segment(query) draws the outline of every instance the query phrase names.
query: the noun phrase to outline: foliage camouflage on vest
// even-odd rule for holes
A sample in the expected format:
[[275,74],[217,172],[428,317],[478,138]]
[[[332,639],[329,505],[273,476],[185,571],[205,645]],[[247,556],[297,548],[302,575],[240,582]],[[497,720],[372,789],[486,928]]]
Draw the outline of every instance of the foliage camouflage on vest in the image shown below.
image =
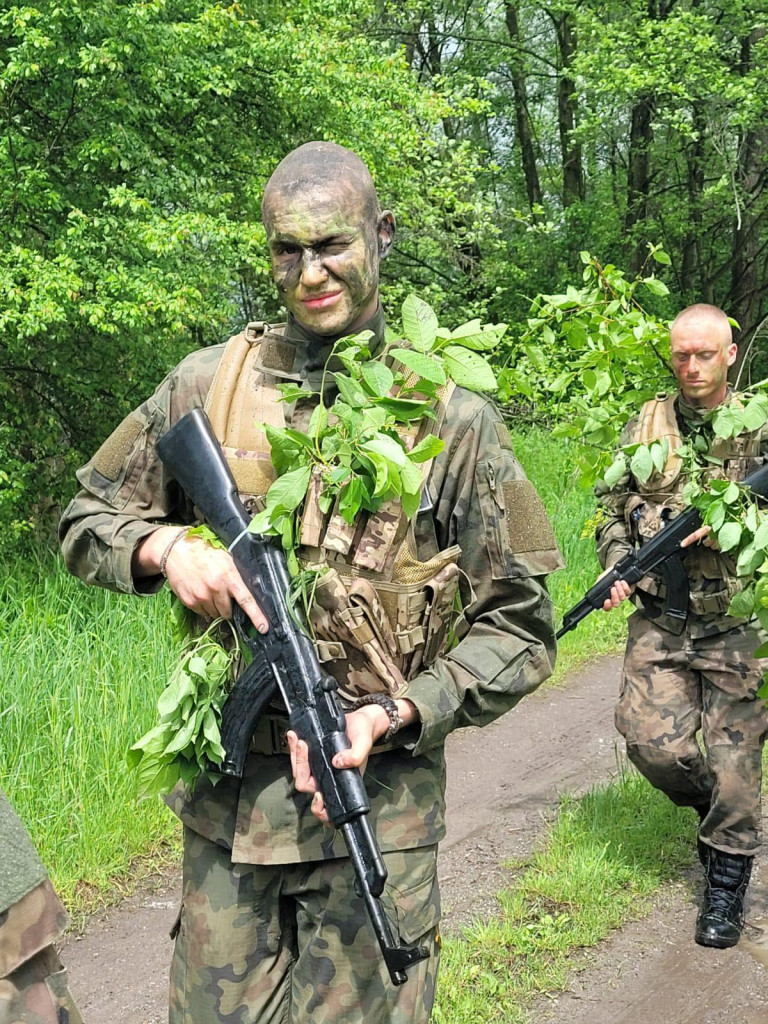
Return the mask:
[[[686,480],[682,461],[677,452],[683,443],[676,404],[680,395],[663,393],[644,404],[636,421],[630,421],[622,441],[627,444],[645,444],[666,439],[669,443],[669,453],[662,471],[656,470],[644,484],[632,477],[633,488],[623,507],[623,514],[629,535],[637,542],[654,537],[669,515],[675,515],[685,507],[683,492]],[[742,582],[737,578],[735,562],[730,556],[702,545],[695,545],[685,556],[685,566],[691,585],[689,608],[695,615],[721,614],[726,612],[732,596],[742,588]],[[706,474],[709,479],[741,480],[763,463],[761,452],[765,442],[765,430],[759,430],[727,440],[716,438],[709,452],[720,464],[712,463]],[[666,587],[658,577],[646,576],[638,585],[638,589],[657,597],[664,598]],[[718,585],[696,586],[697,581],[718,581]]]
[[[398,697],[406,692],[408,679],[433,663],[444,650],[450,636],[458,584],[458,546],[434,552],[423,562],[418,556],[424,549],[397,500],[388,501],[377,511],[348,524],[336,510],[324,515],[319,506],[321,479],[316,473],[310,485],[302,519],[300,557],[304,565],[328,568],[317,582],[311,616],[318,655],[339,683],[342,693],[351,700],[365,693],[385,692]],[[302,380],[288,368],[294,348],[283,341],[282,327],[268,328],[262,323],[252,323],[228,342],[204,406],[242,496],[257,509],[275,476],[263,424],[284,427],[287,418],[277,383],[284,380]],[[407,446],[415,445],[428,432],[438,433],[452,389],[446,387],[436,410],[436,420],[422,419],[403,438]],[[315,403],[311,399],[294,405],[290,420],[293,426],[305,430]],[[423,465],[423,480],[427,478],[431,461]]]

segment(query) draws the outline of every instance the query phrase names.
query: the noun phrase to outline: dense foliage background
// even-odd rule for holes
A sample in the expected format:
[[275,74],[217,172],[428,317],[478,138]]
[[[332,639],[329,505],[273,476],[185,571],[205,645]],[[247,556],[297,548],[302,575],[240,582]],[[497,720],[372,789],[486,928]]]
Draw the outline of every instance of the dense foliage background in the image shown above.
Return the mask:
[[[259,214],[260,189],[286,150],[311,138],[330,138],[356,149],[372,166],[383,201],[397,212],[400,229],[394,256],[385,266],[386,301],[392,309],[414,288],[436,307],[445,323],[477,315],[512,324],[498,362],[515,365],[522,338],[562,364],[561,343],[550,333],[532,339],[526,320],[534,296],[581,285],[580,251],[647,277],[648,242],[663,246],[671,260],[654,268],[667,287],[647,294],[649,313],[663,320],[689,301],[714,301],[738,321],[747,343],[767,310],[766,151],[766,14],[762,2],[693,0],[549,0],[545,2],[410,0],[246,0],[234,4],[195,0],[41,0],[33,5],[0,4],[0,404],[0,512],[4,545],[43,528],[72,487],[72,471],[185,351],[220,341],[247,318],[279,316],[267,272]],[[768,371],[759,342],[748,351],[753,380]],[[506,394],[520,413],[531,414],[525,395]]]

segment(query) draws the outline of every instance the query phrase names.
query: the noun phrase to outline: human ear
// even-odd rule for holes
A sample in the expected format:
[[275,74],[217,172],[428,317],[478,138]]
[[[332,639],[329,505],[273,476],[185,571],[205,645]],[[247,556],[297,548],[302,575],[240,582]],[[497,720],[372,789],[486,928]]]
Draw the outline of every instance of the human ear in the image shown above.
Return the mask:
[[390,211],[386,210],[380,214],[377,222],[378,252],[380,259],[385,259],[390,253],[393,244],[396,228],[395,220],[393,215]]

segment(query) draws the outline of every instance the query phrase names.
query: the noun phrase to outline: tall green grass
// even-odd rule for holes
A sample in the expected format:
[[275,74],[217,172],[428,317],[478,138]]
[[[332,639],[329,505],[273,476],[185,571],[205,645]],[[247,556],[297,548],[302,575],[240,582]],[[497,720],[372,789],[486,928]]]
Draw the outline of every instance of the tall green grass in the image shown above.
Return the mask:
[[126,765],[125,750],[155,721],[155,703],[174,656],[169,639],[167,594],[146,602],[87,587],[67,574],[58,558],[5,565],[0,584],[0,781],[29,830],[65,901],[73,907],[87,906],[126,872],[136,856],[156,853],[176,832],[175,818],[157,801],[136,802],[135,780]]
[[[585,531],[585,526],[594,512],[595,504],[593,493],[579,484],[574,469],[578,448],[576,444],[553,438],[549,432],[534,428],[523,431],[513,431],[511,435],[516,454],[527,474],[536,487],[546,507],[567,567],[549,577],[549,588],[560,621],[564,612],[580,600],[602,571],[597,559],[593,531]],[[569,670],[599,655],[619,650],[626,638],[625,607],[608,613],[595,612],[560,641],[554,681],[560,681]]]

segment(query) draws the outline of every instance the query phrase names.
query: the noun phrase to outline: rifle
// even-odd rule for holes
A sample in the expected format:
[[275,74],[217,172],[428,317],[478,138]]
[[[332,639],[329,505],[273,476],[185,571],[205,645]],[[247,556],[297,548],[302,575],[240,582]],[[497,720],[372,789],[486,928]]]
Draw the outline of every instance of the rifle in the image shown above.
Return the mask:
[[238,496],[237,487],[204,411],[197,409],[183,417],[157,443],[158,456],[222,542],[226,544],[245,583],[258,602],[270,625],[266,634],[250,635],[244,613],[237,606],[235,619],[240,637],[253,659],[238,678],[222,709],[221,740],[225,755],[220,766],[212,766],[226,776],[242,777],[250,742],[257,720],[278,694],[283,698],[291,729],[308,744],[310,769],[324,798],[330,821],[342,832],[356,875],[356,891],[364,900],[392,982],[397,986],[407,981],[406,969],[429,956],[427,948],[397,946],[379,901],[388,874],[367,817],[371,807],[359,769],[336,769],[331,762],[336,753],[349,748],[345,715],[336,695],[337,682],[320,666],[312,643],[286,602],[289,576],[283,551],[263,537],[247,531],[251,518]]
[[[565,613],[561,629],[555,634],[558,640],[593,611],[602,608],[614,584],[621,580],[633,585],[650,572],[657,571],[661,573],[667,585],[664,613],[678,620],[686,620],[689,588],[681,560],[688,549],[680,546],[682,541],[702,525],[702,518],[698,509],[692,507],[666,523],[653,538],[634,551],[625,555],[588,590],[583,599]],[[745,478],[741,483],[760,497],[768,498],[768,463]]]

